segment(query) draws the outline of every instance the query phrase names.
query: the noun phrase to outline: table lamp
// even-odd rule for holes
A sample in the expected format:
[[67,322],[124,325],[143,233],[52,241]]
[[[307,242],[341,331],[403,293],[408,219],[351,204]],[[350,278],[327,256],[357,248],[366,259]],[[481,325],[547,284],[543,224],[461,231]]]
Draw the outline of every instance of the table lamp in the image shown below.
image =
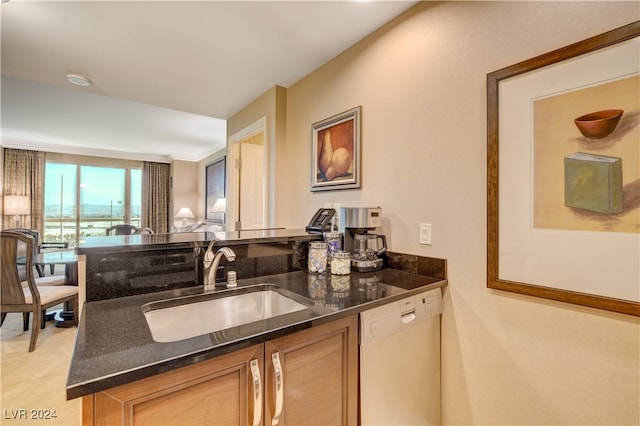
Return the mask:
[[178,212],[175,216],[175,218],[180,219],[182,219],[182,227],[186,227],[188,224],[188,219],[192,219],[195,218],[195,217],[190,209],[186,207],[182,207],[184,208],[180,208]]
[[224,198],[218,198],[212,207],[211,212],[211,213],[215,213],[222,214],[222,224],[224,225],[225,221],[224,216],[226,212],[226,199]]
[[226,209],[226,199],[224,198],[218,198],[214,204],[212,208],[211,212],[216,213],[225,213]]
[[10,216],[14,216],[15,222],[15,227],[18,228],[20,227],[21,216],[30,214],[30,197],[23,195],[5,195],[4,198],[4,214]]

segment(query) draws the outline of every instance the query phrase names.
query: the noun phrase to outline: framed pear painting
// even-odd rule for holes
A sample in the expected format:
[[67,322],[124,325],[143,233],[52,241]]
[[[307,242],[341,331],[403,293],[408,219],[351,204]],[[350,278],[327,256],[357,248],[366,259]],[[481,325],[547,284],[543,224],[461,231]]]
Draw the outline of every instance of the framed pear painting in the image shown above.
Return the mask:
[[348,189],[360,188],[360,176],[361,172],[360,157],[361,135],[361,105],[349,110],[313,124],[312,131],[311,191],[318,191]]

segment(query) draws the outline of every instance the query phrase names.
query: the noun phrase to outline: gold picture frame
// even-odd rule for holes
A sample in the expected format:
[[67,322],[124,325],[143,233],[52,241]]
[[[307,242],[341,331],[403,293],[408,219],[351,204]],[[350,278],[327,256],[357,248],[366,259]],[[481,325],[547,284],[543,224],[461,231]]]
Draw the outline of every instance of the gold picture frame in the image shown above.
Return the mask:
[[361,166],[360,162],[361,138],[361,105],[349,110],[318,122],[312,125],[311,191],[319,191],[349,189],[356,189],[361,187]]
[[[556,179],[554,184],[564,188],[564,201],[556,200],[556,207],[576,221],[596,221],[594,228],[572,229],[565,225],[536,228],[536,190],[547,190],[536,179],[543,169],[536,169],[539,157],[550,154],[536,150],[534,133],[548,124],[534,115],[534,106],[538,100],[582,92],[612,81],[619,82],[626,78],[638,79],[638,48],[640,37],[640,20],[630,24],[562,48],[487,74],[487,288],[495,289],[633,315],[640,316],[640,295],[638,259],[640,252],[640,226],[636,225],[640,217],[640,197],[635,196],[640,189],[640,177],[628,175],[620,192],[624,198],[624,210],[601,213],[581,210],[583,199],[578,198],[577,207],[565,204],[570,190],[567,181]],[[578,133],[578,124],[564,116],[561,130],[556,130],[552,142],[560,150],[565,150],[564,165],[562,156],[555,153],[550,167],[555,167],[556,178],[561,172],[568,180],[570,161],[584,159],[566,152],[575,152],[607,158],[612,146],[637,146],[640,109],[634,106],[623,115],[617,130],[608,137],[595,141]],[[618,220],[632,220],[631,231],[611,232],[609,224]],[[637,154],[621,158],[623,162],[639,161]],[[614,107],[603,102],[602,110]],[[634,164],[630,169],[634,174],[638,166]],[[570,137],[561,132],[572,131]]]

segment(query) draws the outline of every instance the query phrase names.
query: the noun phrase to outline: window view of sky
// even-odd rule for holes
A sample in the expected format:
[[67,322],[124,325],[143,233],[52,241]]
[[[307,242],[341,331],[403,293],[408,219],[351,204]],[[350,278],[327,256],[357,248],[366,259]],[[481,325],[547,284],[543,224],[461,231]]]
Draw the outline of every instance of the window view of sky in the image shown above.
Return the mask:
[[[127,188],[127,169],[123,168],[82,165],[47,162],[45,170],[45,203],[44,207],[45,223],[45,234],[49,241],[76,241],[78,236],[105,235],[106,228],[115,224],[124,222],[139,225],[141,206],[141,169],[129,169],[129,188]],[[79,191],[79,206],[76,205]],[[129,207],[127,203],[127,190],[129,199]]]

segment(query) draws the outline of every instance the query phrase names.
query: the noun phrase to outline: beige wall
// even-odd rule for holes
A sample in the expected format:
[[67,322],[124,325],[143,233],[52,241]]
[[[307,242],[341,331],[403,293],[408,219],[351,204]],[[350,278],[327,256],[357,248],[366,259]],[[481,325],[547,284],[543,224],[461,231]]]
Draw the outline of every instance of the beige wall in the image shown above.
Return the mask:
[[174,224],[181,227],[182,221],[175,221],[175,215],[180,208],[186,207],[190,208],[196,218],[189,221],[193,223],[204,220],[204,210],[200,213],[198,206],[198,163],[189,161],[173,160],[170,166],[170,175],[172,179],[172,187],[170,193],[170,224]]
[[[291,228],[304,226],[315,209],[333,201],[356,206],[382,206],[384,215],[384,227],[392,250],[449,259],[450,286],[447,290],[443,318],[443,419],[446,424],[639,424],[640,376],[640,330],[638,318],[488,290],[485,283],[486,231],[486,74],[490,72],[639,19],[640,2],[584,2],[447,2],[422,4],[287,89],[287,124],[282,183],[277,191],[288,195],[281,199],[282,223]],[[362,104],[362,190],[310,193],[310,124]],[[419,246],[418,223],[433,223],[433,246]]]
[[[274,86],[229,119],[227,123],[227,138],[241,131],[262,118],[266,116],[267,128],[267,139],[265,143],[267,147],[268,167],[267,188],[279,188],[285,186],[285,168],[283,163],[284,155],[286,131],[286,89],[280,86]],[[268,203],[268,226],[283,226],[282,220],[286,217],[286,191],[268,191],[267,197]]]
[[0,185],[2,188],[0,191],[0,212],[4,217],[4,185],[3,181],[4,175],[4,152],[1,142],[0,145]]

